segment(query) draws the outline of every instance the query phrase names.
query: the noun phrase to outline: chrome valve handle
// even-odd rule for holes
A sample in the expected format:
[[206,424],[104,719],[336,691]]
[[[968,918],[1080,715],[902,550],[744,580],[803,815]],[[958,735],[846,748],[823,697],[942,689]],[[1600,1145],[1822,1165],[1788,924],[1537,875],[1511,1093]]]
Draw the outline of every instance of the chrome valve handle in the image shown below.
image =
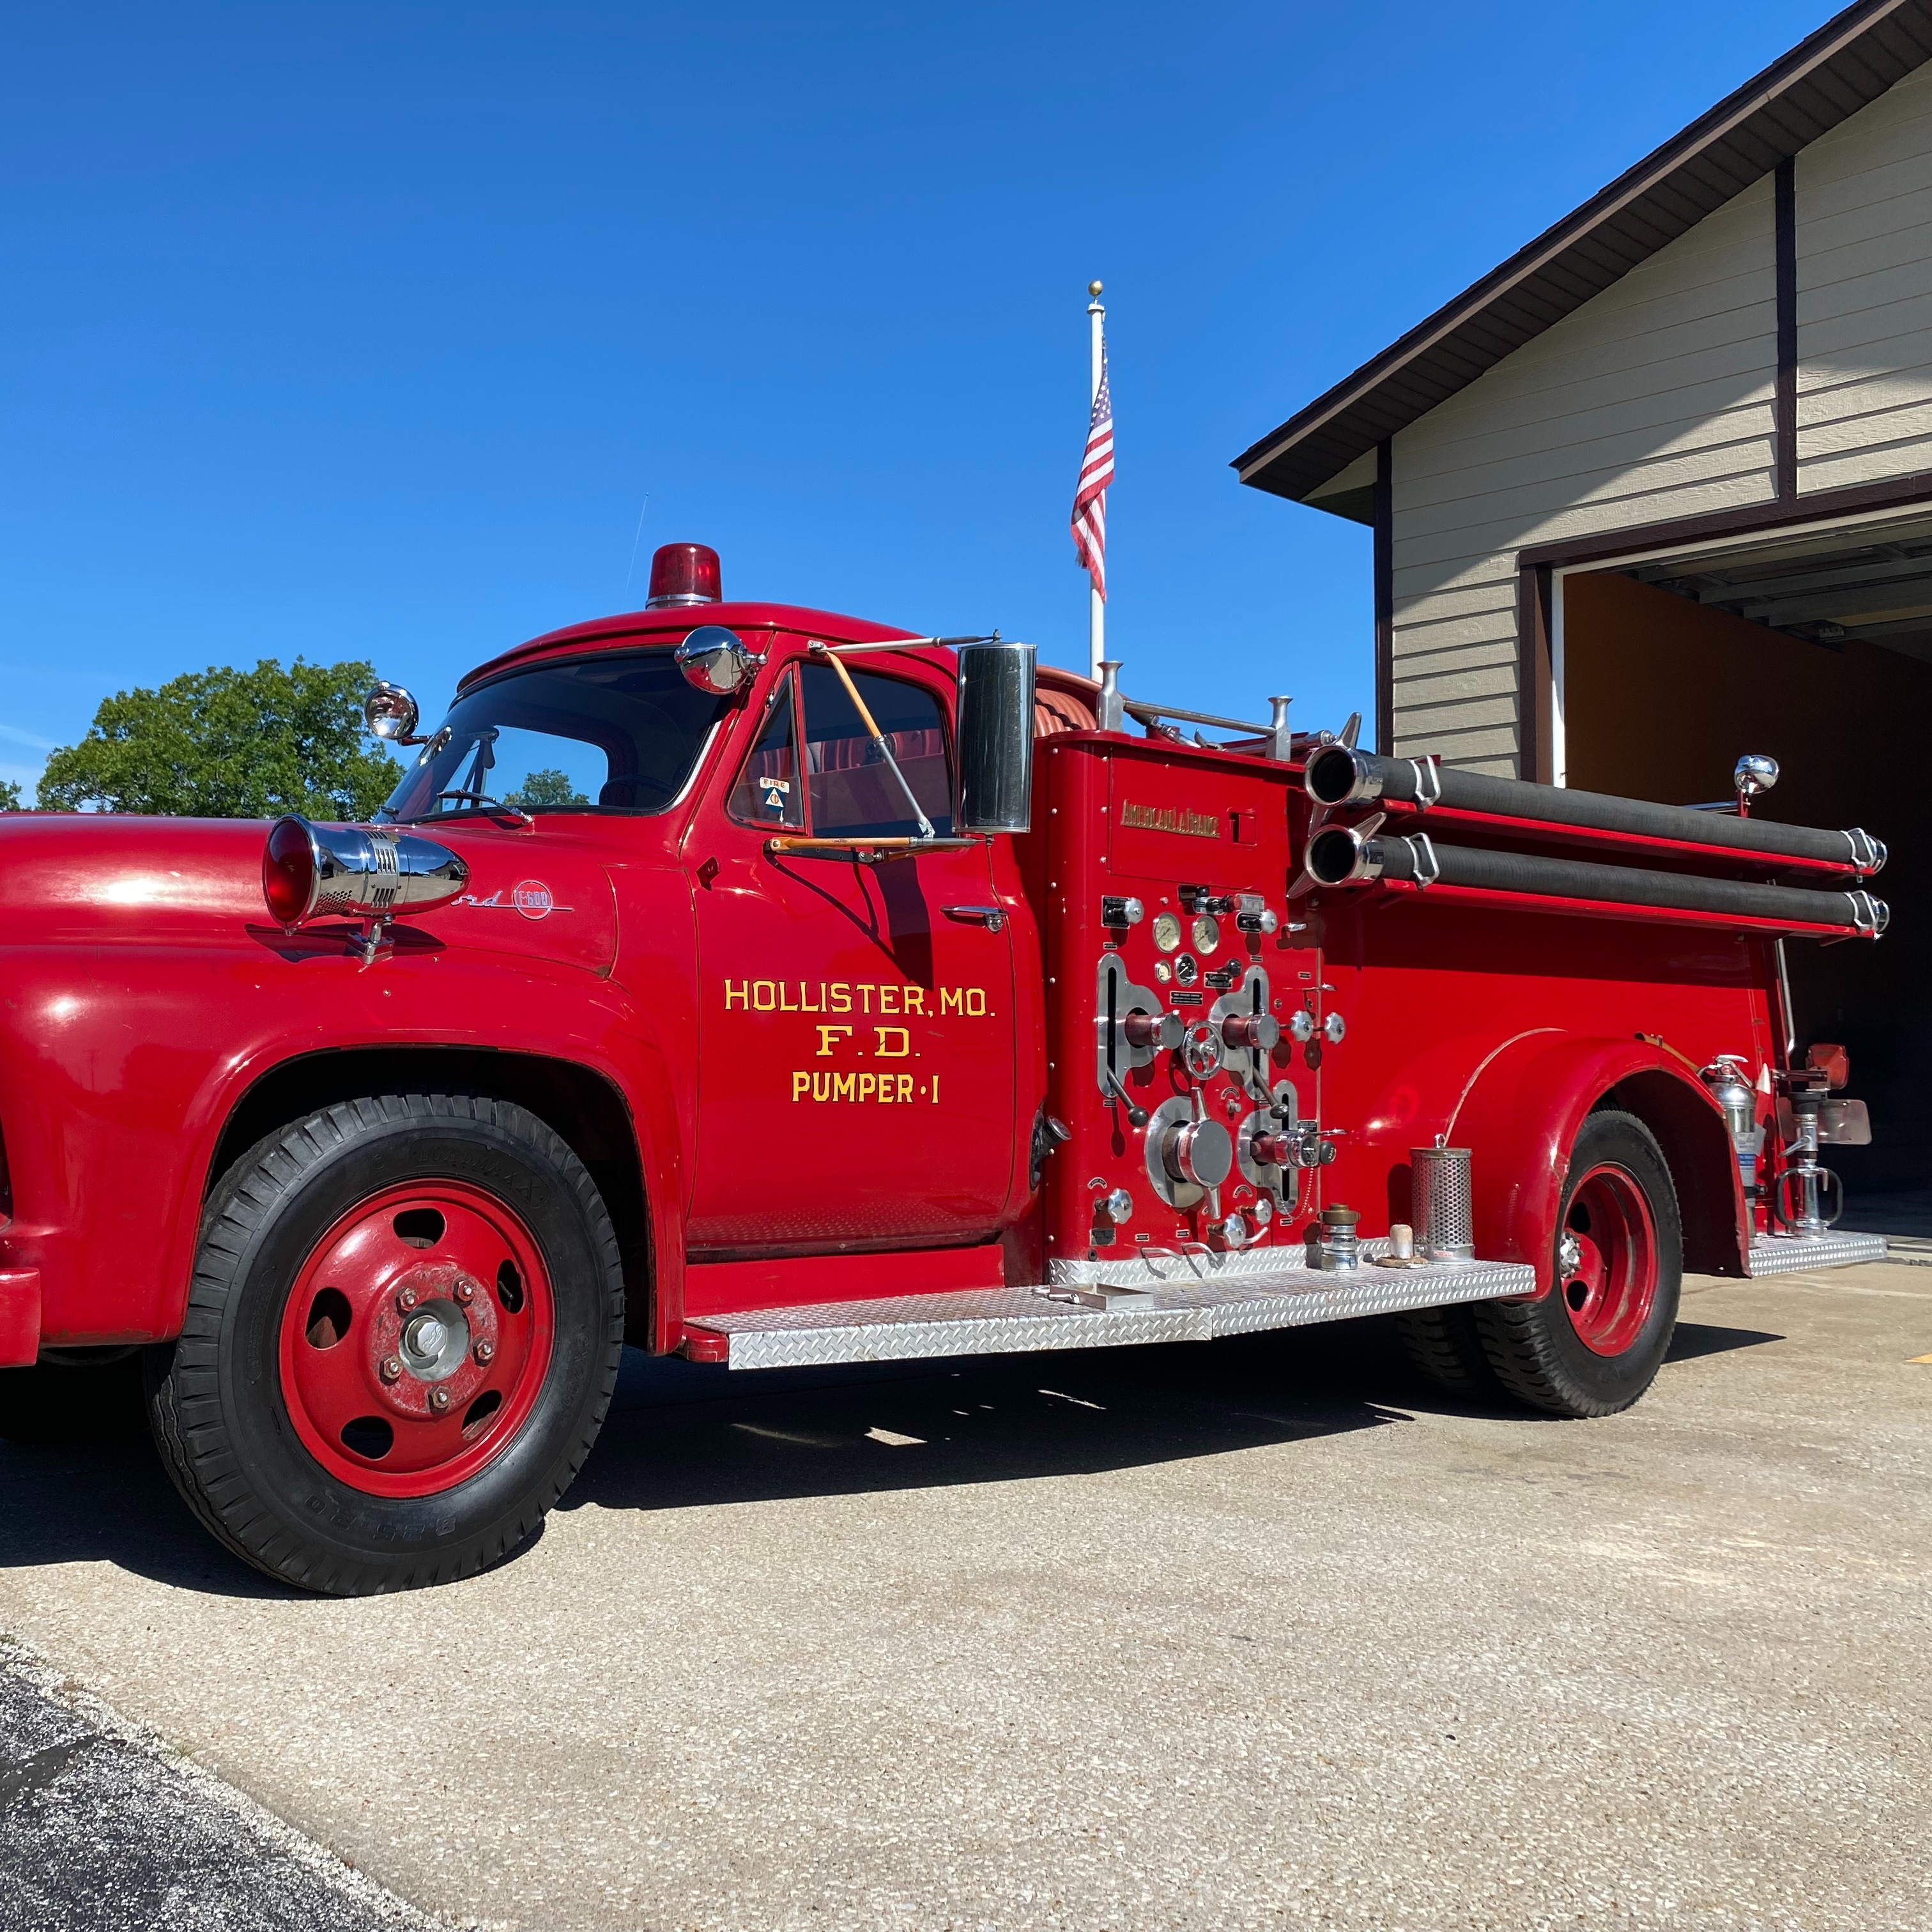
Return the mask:
[[1136,1010],[1126,1013],[1122,1026],[1128,1043],[1136,1048],[1157,1049],[1174,1046],[1180,1043],[1181,1024],[1179,1015],[1168,1012],[1153,1013]]
[[1270,1013],[1228,1016],[1222,1023],[1222,1040],[1230,1048],[1268,1052],[1275,1047],[1282,1036],[1280,1022]]

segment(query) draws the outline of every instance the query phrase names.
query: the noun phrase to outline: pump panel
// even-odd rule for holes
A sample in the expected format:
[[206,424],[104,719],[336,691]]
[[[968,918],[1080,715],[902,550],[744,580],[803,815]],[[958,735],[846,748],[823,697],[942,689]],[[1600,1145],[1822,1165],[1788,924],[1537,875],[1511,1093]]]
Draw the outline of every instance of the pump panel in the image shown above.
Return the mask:
[[1297,1238],[1290,1223],[1315,1195],[1283,1156],[1319,1114],[1315,1066],[1289,1026],[1310,956],[1287,898],[1291,772],[1254,757],[1112,736],[1046,742],[1042,756],[1052,997],[1060,1040],[1092,1039],[1094,1052],[1076,1078],[1054,1053],[1048,1103],[1072,1133],[1047,1174],[1046,1258],[1070,1262],[1268,1247]]

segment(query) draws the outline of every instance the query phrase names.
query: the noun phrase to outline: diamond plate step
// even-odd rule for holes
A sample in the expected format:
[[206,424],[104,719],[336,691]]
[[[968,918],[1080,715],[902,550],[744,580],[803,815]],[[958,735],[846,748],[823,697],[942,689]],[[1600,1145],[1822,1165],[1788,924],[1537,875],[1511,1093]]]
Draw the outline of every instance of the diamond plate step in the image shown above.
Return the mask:
[[[1227,1256],[1204,1254],[1056,1266],[1048,1286],[948,1292],[704,1316],[687,1326],[726,1337],[731,1369],[805,1366],[1198,1340],[1531,1293],[1535,1272],[1526,1265],[1489,1262],[1432,1263],[1400,1270],[1366,1264],[1351,1274],[1326,1273],[1281,1264],[1278,1249]],[[1385,1248],[1385,1242],[1366,1241],[1363,1250],[1371,1258]]]
[[1819,1237],[1810,1239],[1774,1235],[1756,1238],[1748,1251],[1747,1274],[1753,1278],[1886,1259],[1888,1240],[1885,1235],[1833,1229]]

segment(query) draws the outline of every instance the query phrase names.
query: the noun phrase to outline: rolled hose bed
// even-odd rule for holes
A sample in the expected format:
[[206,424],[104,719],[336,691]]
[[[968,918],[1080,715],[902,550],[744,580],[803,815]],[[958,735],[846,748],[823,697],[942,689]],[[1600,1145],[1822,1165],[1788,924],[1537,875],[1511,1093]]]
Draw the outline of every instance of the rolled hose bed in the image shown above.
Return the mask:
[[1328,807],[1377,800],[1426,806],[1438,804],[1459,811],[1601,832],[1623,833],[1715,848],[1768,859],[1787,858],[1840,866],[1868,875],[1880,870],[1886,858],[1884,843],[1862,830],[1830,830],[1732,817],[1651,802],[1481,775],[1421,760],[1384,757],[1334,744],[1310,753],[1304,768],[1304,788],[1316,804]]
[[1364,884],[1380,878],[1410,882],[1425,889],[1437,884],[1531,896],[1571,899],[1811,927],[1826,927],[1874,938],[1883,932],[1890,916],[1885,902],[1863,891],[1829,891],[1705,878],[1445,844],[1423,836],[1384,835],[1364,838],[1347,827],[1328,826],[1317,833],[1307,849],[1306,868],[1314,883],[1330,887]]

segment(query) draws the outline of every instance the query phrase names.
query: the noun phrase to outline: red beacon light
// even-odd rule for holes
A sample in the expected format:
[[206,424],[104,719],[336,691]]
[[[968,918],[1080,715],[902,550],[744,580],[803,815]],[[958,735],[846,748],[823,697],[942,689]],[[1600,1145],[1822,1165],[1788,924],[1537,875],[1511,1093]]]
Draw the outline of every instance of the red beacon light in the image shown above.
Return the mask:
[[717,602],[722,600],[722,567],[718,552],[704,544],[680,542],[659,546],[652,554],[646,608],[656,608]]

